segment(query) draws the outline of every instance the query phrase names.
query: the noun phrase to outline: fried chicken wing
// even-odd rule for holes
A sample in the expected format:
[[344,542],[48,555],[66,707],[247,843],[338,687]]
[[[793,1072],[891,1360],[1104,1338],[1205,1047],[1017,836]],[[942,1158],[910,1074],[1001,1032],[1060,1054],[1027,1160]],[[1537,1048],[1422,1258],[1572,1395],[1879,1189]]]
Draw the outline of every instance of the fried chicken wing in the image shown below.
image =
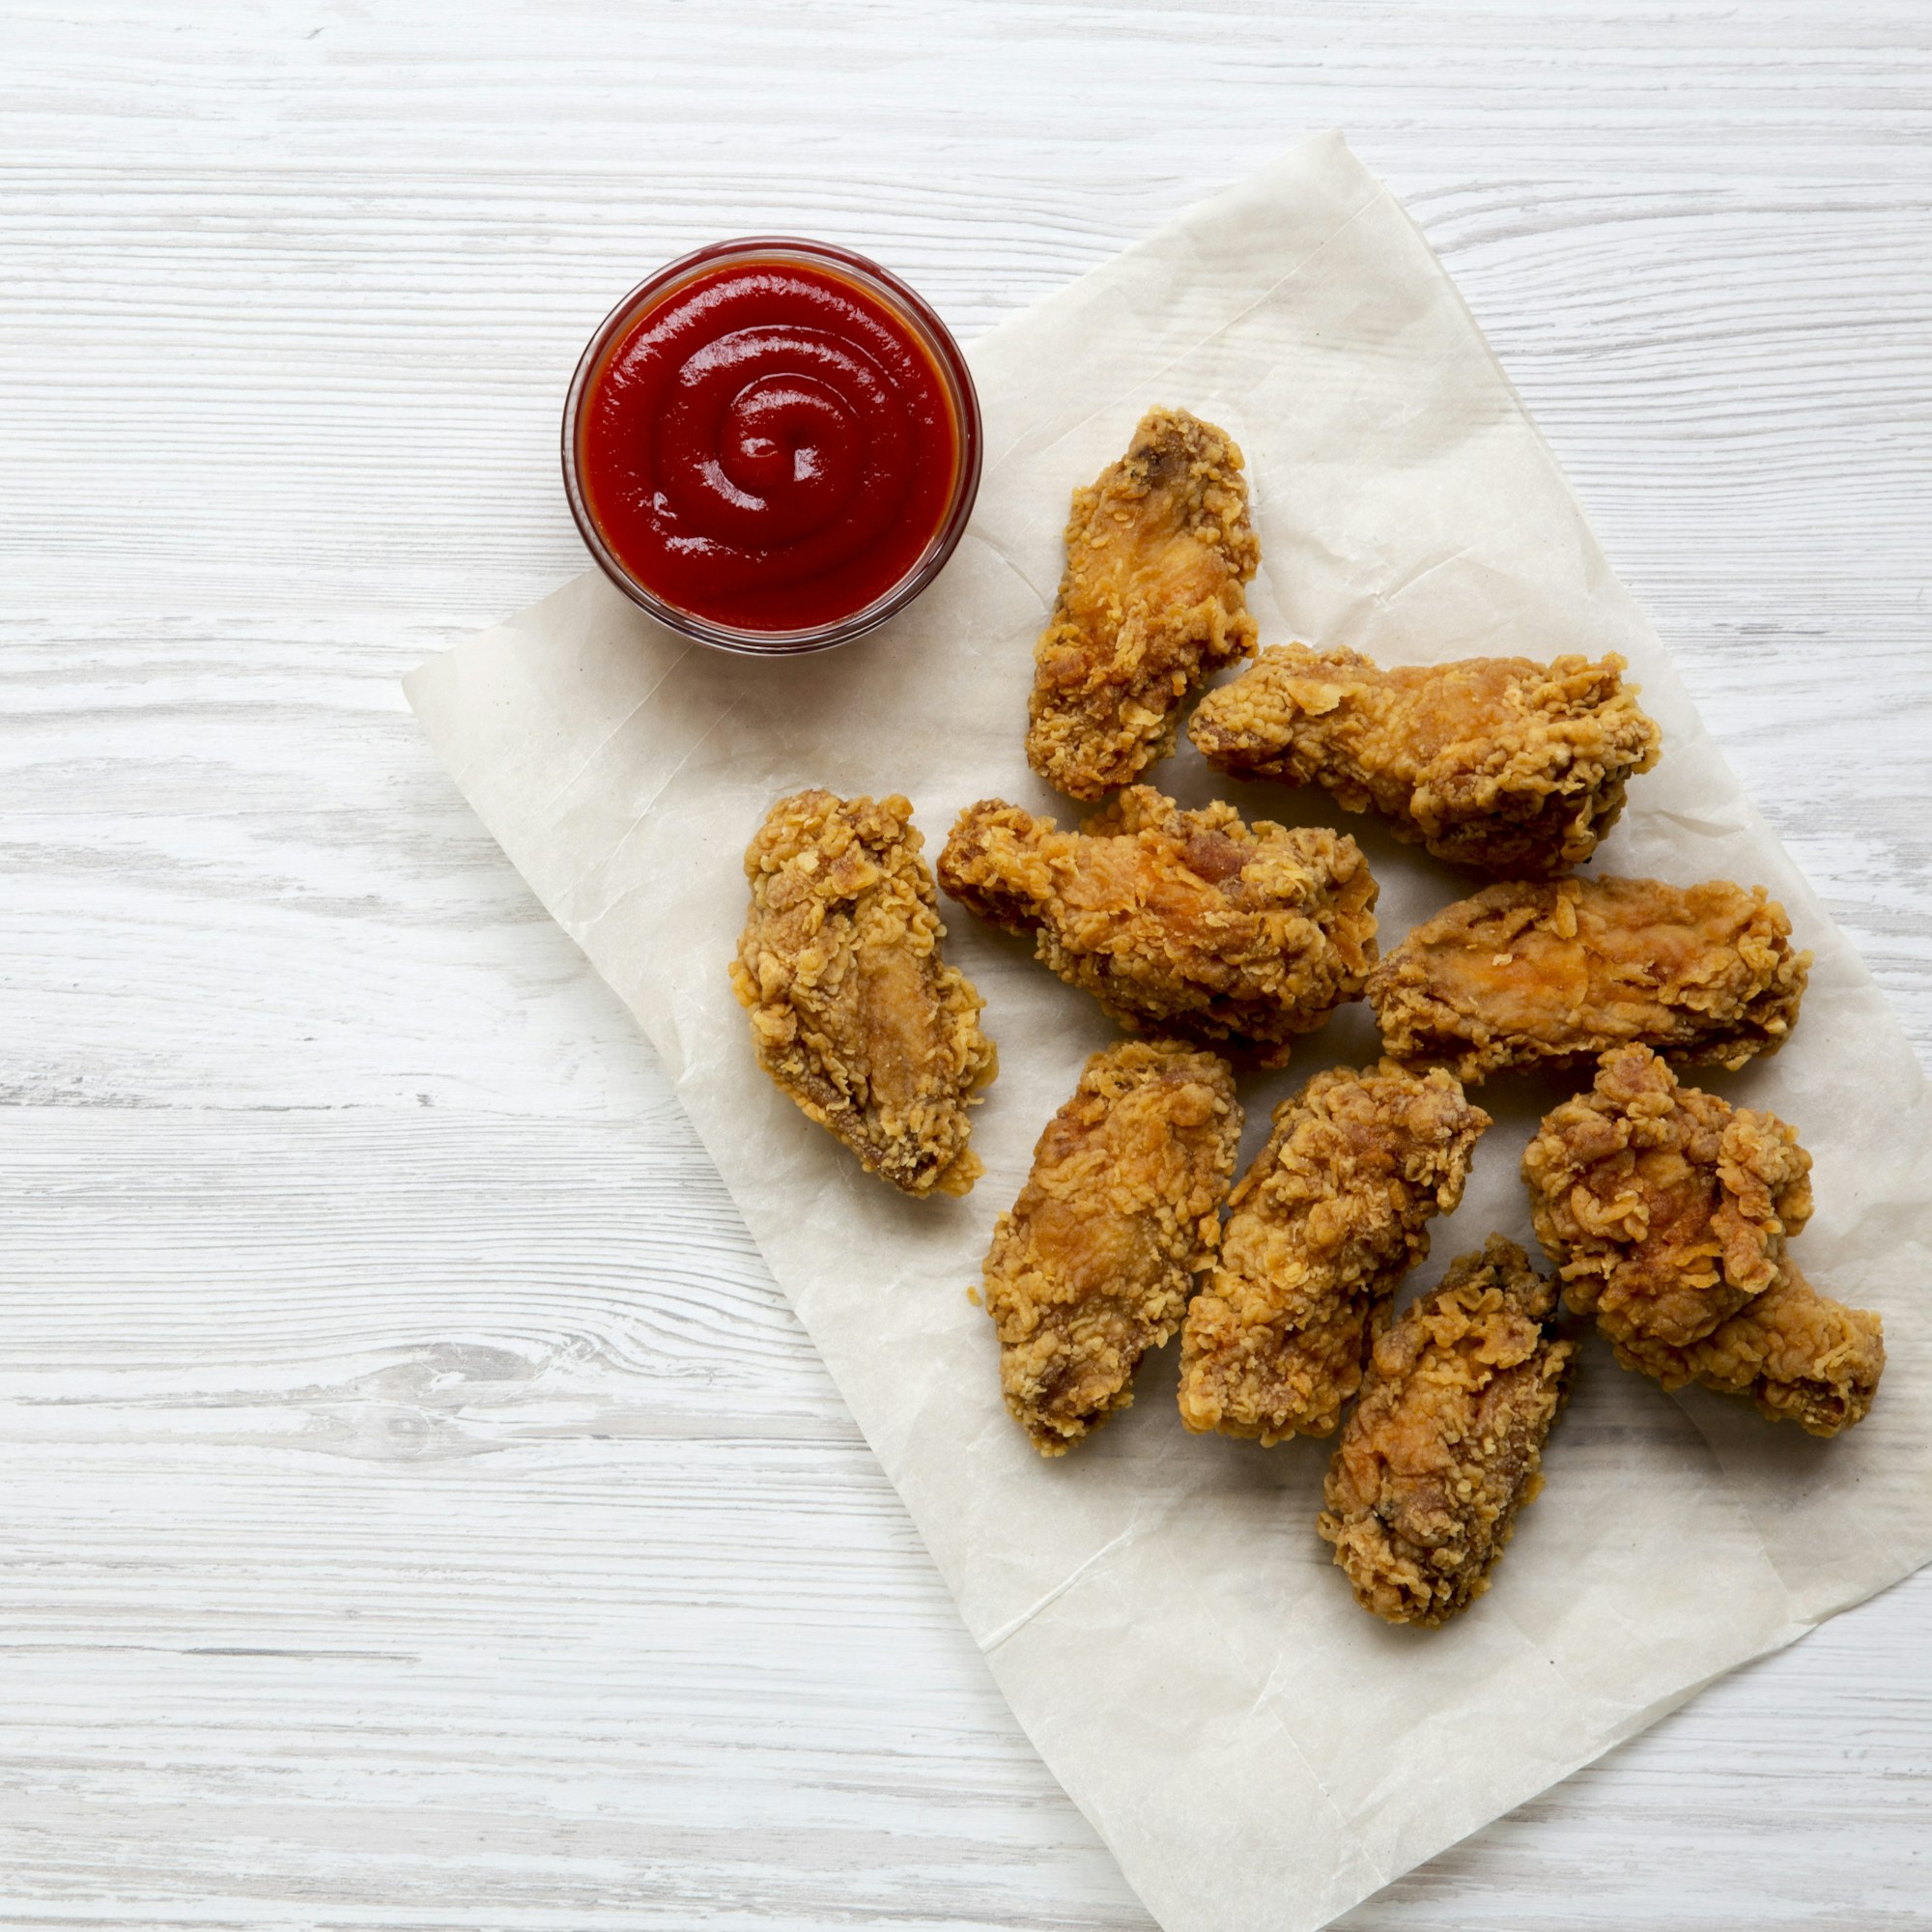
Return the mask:
[[1520,658],[1476,658],[1435,666],[1382,668],[1352,649],[1270,646],[1239,679],[1210,692],[1193,714],[1189,734],[1211,767],[1235,777],[1322,786],[1349,811],[1373,808],[1389,818],[1397,838],[1423,845],[1439,860],[1509,876],[1551,875],[1588,859],[1622,810],[1627,781],[1656,764],[1660,733],[1622,681],[1623,659],[1564,656],[1547,665]]
[[776,802],[745,854],[752,904],[731,973],[734,993],[749,1011],[758,1064],[803,1111],[857,1153],[864,1165],[910,1195],[964,1194],[983,1168],[969,1147],[968,1105],[996,1072],[995,1048],[977,1021],[983,1003],[967,977],[941,959],[942,925],[933,882],[905,797],[842,799],[815,788]]
[[1418,1301],[1377,1342],[1362,1395],[1340,1437],[1325,1482],[1326,1509],[1317,1522],[1363,1607],[1392,1623],[1438,1627],[1486,1591],[1520,1512],[1540,1492],[1542,1449],[1568,1395],[1577,1346],[1553,1333],[1556,1292],[1514,1243],[1492,1235],[1484,1250],[1454,1262],[1438,1288]]
[[1676,1064],[1737,1066],[1778,1048],[1797,1018],[1811,955],[1792,951],[1787,914],[1762,891],[1717,880],[1686,888],[1636,877],[1494,884],[1416,927],[1376,969],[1366,988],[1389,1054],[1410,1064],[1446,1065],[1471,1083],[1503,1068],[1578,1069],[1606,1048],[1637,1040],[1657,1047]]
[[1378,889],[1354,841],[1325,829],[1288,829],[1263,820],[1250,827],[1224,802],[1187,812],[1151,787],[1137,785],[1073,834],[1000,801],[982,801],[960,814],[939,861],[944,889],[974,913],[1016,933],[1037,933],[1037,956],[1063,980],[1091,993],[1129,1031],[1175,1032],[1251,1053],[1266,1065],[1285,1065],[1293,1037],[1320,1025],[1337,1005],[1357,997],[1376,955],[1374,906]]
[[1093,486],[1076,490],[1065,534],[1066,565],[1051,620],[1037,645],[1026,755],[1035,772],[1063,791],[1090,803],[1128,782],[1174,749],[1180,706],[1204,675],[1251,655],[1257,631],[1242,590],[1259,562],[1259,545],[1250,524],[1240,451],[1223,431],[1179,410],[1153,409],[1140,422],[1126,456],[1103,471]]
[[1002,1384],[1008,1406],[1041,1455],[1058,1456],[1132,1400],[1131,1379],[1144,1353],[1164,1344],[1179,1323],[1196,1275],[1210,1260],[1217,1239],[1219,1207],[1232,1175],[1242,1122],[1231,1071],[1216,1055],[1165,1040],[1123,1040],[1090,1059],[1072,1098],[1058,1111],[1037,1142],[1031,1173],[1012,1209],[998,1224],[984,1268],[984,1304],[999,1327]]
[[1179,1407],[1186,1428],[1275,1442],[1293,1435],[1326,1435],[1358,1386],[1374,1338],[1385,1326],[1399,1280],[1428,1253],[1427,1221],[1459,1204],[1477,1139],[1492,1122],[1446,1071],[1416,1074],[1385,1061],[1366,1073],[1345,1065],[1321,1074],[1275,1109],[1271,1137],[1233,1194],[1218,1264],[1189,1309],[1183,1330]]
[[1832,1435],[1867,1413],[1885,1362],[1880,1319],[1819,1295],[1792,1264],[1785,1246],[1811,1216],[1810,1160],[1790,1126],[1767,1113],[1736,1108],[1719,1096],[1682,1086],[1657,1053],[1634,1044],[1602,1055],[1593,1090],[1551,1110],[1525,1152],[1522,1165],[1538,1239],[1561,1274],[1569,1307],[1595,1319],[1625,1367],[1651,1375],[1672,1390],[1694,1381],[1722,1393],[1747,1395],[1771,1419],[1790,1418],[1814,1435]]

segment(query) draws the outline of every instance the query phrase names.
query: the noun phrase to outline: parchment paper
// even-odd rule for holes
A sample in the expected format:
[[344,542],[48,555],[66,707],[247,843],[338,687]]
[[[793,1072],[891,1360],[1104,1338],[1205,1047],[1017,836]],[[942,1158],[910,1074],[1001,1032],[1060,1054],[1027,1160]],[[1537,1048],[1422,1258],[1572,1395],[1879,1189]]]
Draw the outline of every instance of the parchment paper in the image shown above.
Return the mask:
[[[1911,1049],[1856,955],[1744,796],[1451,283],[1396,200],[1332,135],[1313,141],[973,346],[988,455],[973,529],[938,585],[890,628],[840,651],[789,664],[727,658],[656,630],[593,574],[414,672],[407,691],[441,760],[534,891],[639,1017],[766,1256],[922,1532],[1022,1725],[1168,1932],[1304,1932],[1654,1720],[1717,1674],[1786,1642],[1932,1557],[1926,1088]],[[951,907],[949,951],[985,993],[1002,1071],[975,1128],[989,1172],[966,1201],[906,1202],[862,1171],[759,1073],[725,974],[746,907],[740,854],[772,799],[801,785],[909,794],[933,853],[959,809],[988,794],[1074,816],[1029,775],[1021,746],[1031,650],[1057,584],[1069,491],[1120,453],[1144,408],[1178,403],[1228,427],[1247,454],[1264,563],[1251,594],[1264,642],[1300,637],[1409,662],[1485,653],[1623,652],[1666,740],[1596,869],[1768,885],[1817,956],[1802,1023],[1784,1054],[1709,1085],[1793,1121],[1816,1157],[1817,1215],[1795,1251],[1815,1283],[1884,1314],[1890,1365],[1869,1422],[1829,1444],[1697,1391],[1673,1401],[1590,1342],[1577,1397],[1492,1593],[1444,1632],[1390,1630],[1359,1610],[1313,1528],[1327,1444],[1255,1445],[1185,1435],[1174,1406],[1175,1350],[1143,1366],[1137,1406],[1065,1459],[1043,1463],[1001,1408],[992,1324],[968,1299],[995,1215],[1017,1192],[1037,1135],[1113,1026],[1010,942]],[[1480,1091],[1494,1115],[1467,1196],[1410,1292],[1494,1228],[1530,1241],[1517,1162],[1556,1087],[1526,1078]],[[1350,818],[1380,880],[1383,943],[1473,885]],[[1358,1006],[1311,1040],[1287,1073],[1244,1079],[1251,1154],[1273,1102],[1324,1064],[1374,1055],[1374,1024]],[[1325,795],[1229,787],[1248,815],[1332,822]],[[1151,777],[1192,803],[1215,789],[1188,750]]]

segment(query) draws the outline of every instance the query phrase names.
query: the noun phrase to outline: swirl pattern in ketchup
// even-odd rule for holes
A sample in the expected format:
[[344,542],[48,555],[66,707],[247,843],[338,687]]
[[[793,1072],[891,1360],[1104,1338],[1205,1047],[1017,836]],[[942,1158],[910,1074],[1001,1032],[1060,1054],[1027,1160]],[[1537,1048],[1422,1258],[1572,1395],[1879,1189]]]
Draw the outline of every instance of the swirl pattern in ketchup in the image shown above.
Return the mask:
[[869,290],[828,270],[777,259],[726,265],[692,277],[648,308],[618,337],[592,377],[579,419],[578,467],[587,509],[609,549],[635,580],[668,605],[723,626],[784,633],[836,622],[868,608],[917,568],[950,517],[960,467],[961,432],[947,383],[909,323]]

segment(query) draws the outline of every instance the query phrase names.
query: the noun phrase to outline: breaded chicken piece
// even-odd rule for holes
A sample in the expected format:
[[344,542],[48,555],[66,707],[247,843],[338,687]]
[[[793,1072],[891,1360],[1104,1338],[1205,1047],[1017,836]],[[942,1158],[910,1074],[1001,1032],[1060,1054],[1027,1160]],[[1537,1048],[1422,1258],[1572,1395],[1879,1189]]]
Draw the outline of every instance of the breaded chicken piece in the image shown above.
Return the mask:
[[854,1151],[866,1167],[910,1195],[965,1194],[983,1168],[969,1148],[968,1105],[996,1073],[995,1047],[977,1023],[982,1001],[966,976],[943,962],[936,892],[905,797],[841,799],[814,788],[775,803],[745,855],[752,904],[731,973],[734,994],[749,1011],[759,1065],[804,1112]]
[[1076,490],[1065,534],[1066,565],[1051,620],[1038,641],[1026,748],[1033,770],[1063,791],[1087,802],[1131,781],[1174,749],[1180,706],[1204,675],[1251,655],[1257,632],[1241,589],[1258,568],[1259,544],[1250,525],[1241,453],[1223,431],[1181,411],[1153,409],[1140,422],[1126,456],[1103,471],[1093,486]]
[[1271,1137],[1231,1197],[1219,1264],[1189,1309],[1183,1329],[1179,1407],[1187,1429],[1275,1442],[1293,1435],[1326,1435],[1358,1386],[1375,1337],[1385,1326],[1399,1280],[1428,1254],[1427,1221],[1459,1205],[1477,1139],[1492,1122],[1445,1071],[1416,1074],[1386,1061],[1366,1073],[1344,1065],[1320,1074],[1275,1110]]
[[1648,1338],[1614,1345],[1621,1365],[1654,1377],[1669,1391],[1693,1382],[1722,1394],[1747,1396],[1769,1420],[1793,1420],[1813,1436],[1830,1437],[1862,1420],[1871,1407],[1885,1365],[1882,1321],[1875,1312],[1852,1308],[1818,1293],[1788,1260],[1770,1288],[1697,1342],[1679,1349]]
[[1382,668],[1352,649],[1270,646],[1243,676],[1208,694],[1190,721],[1190,735],[1211,767],[1236,778],[1321,785],[1350,812],[1373,807],[1387,817],[1397,838],[1420,844],[1442,861],[1510,877],[1552,875],[1588,859],[1622,810],[1627,782],[1657,761],[1660,732],[1622,683],[1623,659],[1564,656],[1548,665],[1521,658],[1477,658],[1434,666]]
[[1076,834],[999,801],[982,801],[962,812],[938,861],[944,889],[975,914],[1016,933],[1037,933],[1037,956],[1065,980],[1089,992],[1128,1031],[1175,1032],[1253,1054],[1264,1066],[1286,1064],[1293,1037],[1318,1027],[1337,1005],[1357,997],[1376,956],[1374,906],[1378,888],[1354,841],[1323,828],[1290,830],[1264,820],[1249,828],[1225,802],[1189,812],[1149,786],[1129,788]]
[[1682,1086],[1658,1055],[1639,1045],[1604,1054],[1593,1089],[1551,1110],[1521,1163],[1538,1239],[1559,1269],[1570,1308],[1595,1317],[1624,1367],[1647,1373],[1673,1390],[1694,1381],[1722,1393],[1747,1395],[1772,1419],[1791,1418],[1814,1435],[1830,1435],[1867,1413],[1885,1362],[1880,1318],[1820,1296],[1791,1264],[1785,1246],[1811,1216],[1810,1159],[1790,1126],[1769,1114],[1733,1107],[1719,1096]]
[[1218,1056],[1166,1040],[1124,1040],[1090,1058],[1073,1096],[1049,1122],[1037,1145],[1032,1171],[1012,1209],[999,1221],[984,1267],[984,1304],[999,1327],[1002,1382],[1008,1407],[1042,1455],[1058,1456],[1132,1400],[1131,1379],[1144,1353],[1164,1344],[1179,1323],[1198,1272],[1208,1264],[1218,1238],[1220,1204],[1233,1173],[1242,1122],[1231,1072]]
[[1651,1048],[1634,1044],[1603,1054],[1593,1089],[1548,1113],[1521,1160],[1537,1238],[1559,1270],[1572,1310],[1595,1317],[1606,1337],[1625,1343],[1643,1337],[1679,1348],[1698,1340],[1773,1285],[1789,1237],[1800,1231],[1811,1214],[1810,1158],[1789,1126],[1772,1115],[1734,1107],[1722,1097],[1681,1085],[1670,1068]]
[[1552,1332],[1557,1293],[1514,1243],[1493,1235],[1483,1251],[1455,1261],[1437,1289],[1421,1298],[1377,1342],[1363,1392],[1341,1435],[1325,1481],[1326,1509],[1317,1522],[1363,1607],[1392,1623],[1438,1627],[1486,1591],[1520,1510],[1540,1492],[1542,1449],[1568,1395],[1577,1346]]
[[1469,1083],[1504,1068],[1579,1069],[1608,1047],[1638,1040],[1658,1048],[1675,1064],[1737,1066],[1779,1047],[1797,1018],[1811,954],[1791,950],[1789,918],[1764,892],[1718,880],[1686,888],[1642,878],[1600,878],[1499,883],[1450,906],[1411,931],[1372,975],[1367,988],[1388,1053],[1409,1064],[1447,1065]]

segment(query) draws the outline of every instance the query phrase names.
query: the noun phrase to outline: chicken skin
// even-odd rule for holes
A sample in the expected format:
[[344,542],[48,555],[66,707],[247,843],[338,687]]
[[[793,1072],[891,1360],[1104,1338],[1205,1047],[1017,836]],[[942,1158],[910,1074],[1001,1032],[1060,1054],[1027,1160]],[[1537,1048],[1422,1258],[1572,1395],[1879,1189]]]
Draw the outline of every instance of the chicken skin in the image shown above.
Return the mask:
[[1755,1055],[1777,1051],[1797,1018],[1811,955],[1791,950],[1789,918],[1764,892],[1718,880],[1686,888],[1638,877],[1496,883],[1414,928],[1373,973],[1367,988],[1388,1053],[1408,1064],[1446,1065],[1468,1083],[1504,1068],[1581,1069],[1607,1048],[1631,1042],[1652,1044],[1675,1064],[1740,1067]]
[[1317,1522],[1363,1607],[1392,1623],[1438,1627],[1487,1591],[1519,1512],[1540,1492],[1542,1449],[1568,1395],[1577,1346],[1552,1332],[1557,1292],[1514,1243],[1492,1236],[1484,1250],[1454,1262],[1438,1288],[1412,1306],[1377,1341],[1360,1400],[1343,1430],[1324,1484],[1326,1508]]
[[1179,1324],[1198,1272],[1209,1263],[1218,1237],[1220,1203],[1232,1177],[1242,1122],[1230,1068],[1216,1055],[1165,1040],[1123,1040],[1090,1059],[1073,1094],[1038,1139],[1029,1178],[1012,1209],[999,1221],[984,1266],[983,1302],[998,1326],[1006,1405],[1042,1456],[1059,1456],[1132,1400],[1131,1379],[1144,1353],[1164,1344]]
[[996,1054],[977,1021],[983,1002],[966,977],[940,957],[943,931],[933,881],[905,797],[842,799],[815,788],[776,802],[745,854],[752,904],[731,973],[734,993],[750,1013],[758,1064],[805,1113],[857,1153],[865,1167],[910,1195],[965,1194],[983,1168],[969,1147],[968,1105],[996,1073]]
[[1218,1264],[1189,1309],[1183,1330],[1179,1406],[1185,1427],[1274,1443],[1295,1434],[1326,1435],[1358,1387],[1375,1337],[1385,1326],[1399,1281],[1428,1252],[1427,1221],[1459,1205],[1477,1139],[1492,1122],[1447,1072],[1413,1073],[1385,1061],[1366,1073],[1345,1065],[1321,1074],[1274,1110],[1272,1135],[1232,1196]]
[[1052,618],[1037,643],[1026,749],[1032,769],[1059,789],[1088,803],[1135,779],[1174,749],[1180,707],[1204,675],[1250,656],[1257,635],[1242,590],[1257,569],[1260,547],[1250,524],[1241,453],[1224,432],[1179,410],[1152,409],[1141,419],[1126,456],[1075,495],[1065,534],[1066,563]]
[[1547,1115],[1521,1162],[1538,1239],[1559,1270],[1571,1309],[1595,1319],[1625,1367],[1650,1375],[1673,1390],[1692,1382],[1751,1398],[1768,1417],[1793,1419],[1813,1435],[1833,1435],[1867,1413],[1885,1362],[1880,1319],[1819,1295],[1791,1264],[1785,1247],[1811,1216],[1810,1159],[1790,1126],[1776,1118],[1682,1085],[1657,1053],[1636,1044],[1603,1055],[1592,1090]]
[[1627,781],[1657,761],[1660,732],[1622,684],[1623,659],[1566,656],[1547,665],[1520,658],[1478,658],[1435,666],[1382,668],[1351,649],[1270,646],[1243,676],[1209,693],[1191,718],[1190,736],[1210,765],[1231,777],[1321,785],[1350,812],[1372,808],[1388,818],[1397,838],[1421,845],[1441,861],[1511,877],[1554,875],[1589,858],[1623,809]]
[[1089,992],[1128,1031],[1179,1034],[1253,1055],[1264,1066],[1285,1065],[1293,1037],[1319,1026],[1338,1004],[1357,998],[1376,956],[1374,906],[1378,889],[1354,841],[1325,829],[1290,830],[1264,820],[1248,827],[1225,802],[1188,812],[1151,788],[1137,785],[1073,834],[999,801],[982,801],[962,812],[939,860],[944,890],[974,913],[1014,933],[1035,933],[1037,956],[1065,980]]

